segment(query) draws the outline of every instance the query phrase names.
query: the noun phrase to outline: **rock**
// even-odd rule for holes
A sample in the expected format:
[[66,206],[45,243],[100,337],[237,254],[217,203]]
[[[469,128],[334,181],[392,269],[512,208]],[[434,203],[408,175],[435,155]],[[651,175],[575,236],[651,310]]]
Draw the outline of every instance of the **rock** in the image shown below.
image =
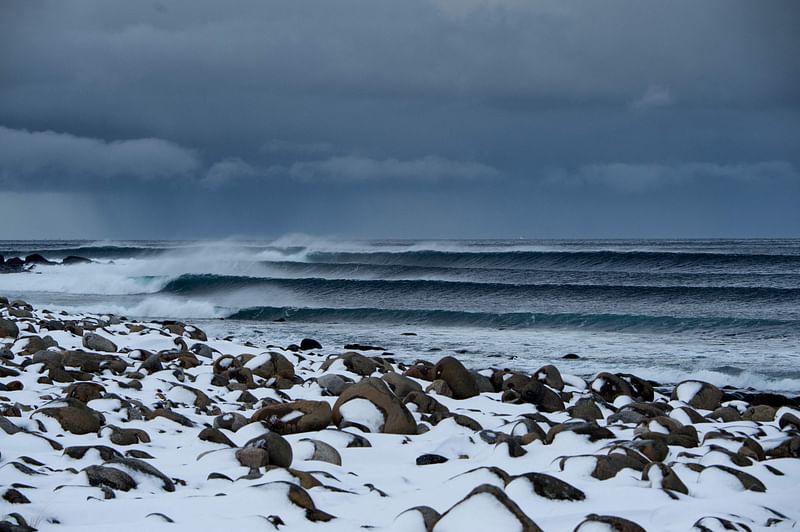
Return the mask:
[[108,464],[122,466],[143,474],[149,475],[159,479],[162,483],[162,488],[166,491],[171,492],[175,492],[175,486],[172,480],[150,464],[140,459],[127,457],[115,457],[105,462]]
[[597,524],[605,525],[612,530],[616,532],[646,532],[646,530],[634,522],[629,520],[614,516],[600,515],[594,514],[590,514],[575,528],[574,532],[594,530],[599,530]]
[[425,388],[425,393],[430,393],[432,392],[438,395],[445,397],[453,398],[453,392],[445,380],[441,379],[435,379],[430,385]]
[[441,516],[436,510],[428,506],[417,506],[409,509],[402,512],[396,517],[392,528],[399,531],[411,530],[414,525],[418,525],[421,520],[422,528],[426,531],[431,530]]
[[687,380],[676,385],[671,394],[671,400],[679,400],[684,402],[697,409],[713,411],[720,407],[720,403],[722,398],[722,392],[715,386],[706,382],[694,380]]
[[222,444],[231,447],[237,447],[220,429],[207,427],[202,430],[198,435],[199,440],[208,441],[214,443]]
[[307,491],[302,487],[292,483],[284,481],[276,481],[263,484],[255,484],[252,488],[272,488],[287,489],[286,495],[289,501],[295,505],[305,510],[306,519],[313,522],[327,522],[335,518],[334,516],[317,508],[313,500]]
[[11,504],[29,504],[31,501],[23,494],[15,488],[8,488],[4,493],[2,497],[4,500]]
[[593,442],[603,439],[615,439],[614,433],[607,428],[603,427],[591,422],[568,422],[556,425],[550,428],[545,439],[545,444],[551,444],[559,433],[569,431],[582,435],[588,436],[590,441]]
[[110,438],[111,442],[121,446],[134,445],[140,443],[149,443],[151,440],[147,432],[141,429],[129,428],[120,428],[112,425],[108,426],[112,431]]
[[323,441],[315,439],[303,439],[299,441],[303,441],[310,442],[314,448],[314,453],[309,460],[321,461],[333,464],[338,466],[342,466],[342,459],[340,454],[334,447]]
[[51,265],[55,263],[47,259],[40,254],[32,254],[25,257],[25,264],[44,265]]
[[647,462],[642,458],[634,458],[632,454],[615,452],[605,456],[601,455],[596,457],[596,466],[590,475],[599,480],[606,480],[615,476],[623,469],[629,468],[638,471],[642,471]]
[[564,383],[561,375],[558,369],[553,365],[545,365],[533,373],[533,378],[545,384],[552,389],[560,391],[564,389]]
[[213,420],[213,427],[229,430],[233,432],[237,431],[242,427],[248,424],[249,420],[241,414],[236,412],[230,412],[218,416]]
[[304,351],[318,349],[322,349],[321,343],[316,340],[312,339],[304,338],[300,343],[300,349]]
[[584,500],[586,496],[582,491],[567,483],[553,476],[542,473],[531,472],[513,477],[510,482],[520,479],[528,480],[534,492],[541,497],[552,500],[575,501],[580,501]]
[[599,419],[603,419],[602,411],[600,409],[592,399],[588,398],[583,398],[578,400],[574,406],[568,408],[568,412],[571,417],[582,419],[588,421],[595,421]]
[[689,494],[688,489],[671,467],[661,463],[650,463],[645,466],[642,472],[642,480],[646,481],[650,481],[653,487],[659,487],[687,495]]
[[373,377],[369,377],[347,388],[339,397],[334,405],[332,415],[333,421],[340,429],[344,420],[340,411],[343,405],[353,399],[366,399],[382,412],[384,420],[378,431],[385,433],[404,434],[416,434],[416,423],[412,415],[405,406],[391,391],[383,380]]
[[293,455],[291,445],[280,435],[270,431],[250,440],[244,444],[243,448],[255,448],[267,450],[268,456],[268,464],[286,468],[290,467],[293,459]]
[[732,422],[741,421],[742,417],[738,410],[732,407],[727,406],[725,407],[720,407],[716,409],[706,417],[718,420],[725,422]]
[[404,400],[405,404],[411,403],[417,406],[417,411],[421,413],[430,414],[436,414],[445,416],[449,413],[449,409],[440,403],[434,398],[421,391],[413,391],[408,394]]
[[561,357],[563,360],[576,360],[582,358],[578,355],[573,353],[569,353],[564,355]]
[[127,473],[118,469],[104,466],[92,465],[83,470],[86,474],[90,485],[95,486],[106,486],[112,489],[123,491],[128,491],[137,487],[135,480]]
[[766,422],[770,422],[774,420],[776,412],[776,408],[766,405],[757,405],[751,406],[741,415],[743,420]]
[[445,512],[432,528],[432,532],[441,532],[465,530],[465,523],[469,523],[469,528],[476,530],[518,530],[522,532],[541,532],[540,528],[498,487],[488,484],[482,484],[473,489],[468,495]]
[[780,428],[785,431],[790,430],[800,431],[800,417],[797,416],[790,412],[785,412],[780,418],[778,422]]
[[64,430],[74,434],[86,434],[98,432],[105,421],[105,417],[101,413],[87,407],[82,403],[73,399],[68,399],[68,405],[59,407],[46,407],[38,410],[37,413],[51,417],[56,419]]
[[236,459],[241,465],[250,469],[251,470],[257,470],[269,464],[269,452],[265,449],[253,447],[246,447],[236,450],[235,455]]
[[84,347],[93,351],[108,352],[112,353],[117,352],[117,346],[110,340],[98,334],[90,332],[85,332],[83,338],[82,344]]
[[12,346],[12,351],[16,351],[19,356],[30,356],[42,351],[46,350],[48,346],[42,338],[36,335],[30,335],[26,336],[19,336]]
[[355,352],[346,352],[341,357],[341,359],[348,370],[362,376],[371,376],[378,368],[378,363],[374,360],[359,353]]
[[152,420],[158,417],[162,417],[168,419],[185,427],[194,427],[194,423],[187,417],[182,414],[173,411],[167,408],[156,408],[144,414],[144,419],[148,421]]
[[71,458],[78,460],[83,458],[89,450],[93,450],[97,451],[103,460],[108,461],[114,458],[121,458],[122,454],[115,449],[111,447],[103,445],[87,445],[83,446],[71,446],[64,449],[63,453]]
[[64,392],[66,397],[75,399],[85,404],[92,400],[102,398],[106,391],[104,387],[98,383],[88,382],[79,382],[68,385]]
[[539,411],[551,413],[564,411],[566,407],[558,394],[537,380],[530,380],[520,391],[520,400],[535,405]]
[[433,381],[435,378],[435,366],[428,361],[419,360],[415,362],[416,363],[405,371],[404,376],[427,381]]
[[718,469],[736,477],[741,483],[744,489],[747,490],[757,492],[766,492],[766,486],[756,477],[745,472],[729,466],[719,465],[712,465],[707,467],[705,471],[712,469]]
[[269,359],[263,363],[257,366],[250,363],[245,363],[244,367],[252,370],[253,374],[266,379],[279,378],[289,380],[294,379],[295,375],[294,365],[282,354],[277,352],[269,352]]
[[459,360],[453,357],[447,356],[438,361],[434,369],[434,378],[444,380],[452,391],[452,397],[456,399],[465,399],[479,395],[478,387],[473,376],[463,365]]
[[68,256],[62,259],[61,265],[68,265],[81,264],[92,263],[93,261],[87,258],[78,256]]
[[0,338],[11,338],[16,339],[19,335],[19,329],[16,323],[13,321],[0,318]]
[[388,372],[381,377],[386,382],[397,397],[404,401],[408,394],[415,391],[418,392],[422,392],[422,386],[415,381],[405,376],[392,372]]
[[590,384],[590,389],[597,393],[607,402],[613,403],[616,398],[620,396],[634,397],[634,393],[630,384],[619,376],[605,372],[600,372]]
[[420,466],[445,463],[449,460],[445,457],[437,454],[424,454],[416,458],[416,465]]
[[268,405],[255,412],[251,418],[251,422],[261,421],[271,430],[283,435],[322,430],[332,423],[332,411],[329,403],[322,401],[313,401],[301,400],[288,403]]
[[164,370],[159,354],[150,354],[141,364],[139,368],[140,371],[144,370],[151,374],[157,372]]
[[328,395],[335,396],[339,396],[344,390],[348,386],[353,382],[353,380],[337,374],[329,373],[321,376],[316,380],[318,384]]

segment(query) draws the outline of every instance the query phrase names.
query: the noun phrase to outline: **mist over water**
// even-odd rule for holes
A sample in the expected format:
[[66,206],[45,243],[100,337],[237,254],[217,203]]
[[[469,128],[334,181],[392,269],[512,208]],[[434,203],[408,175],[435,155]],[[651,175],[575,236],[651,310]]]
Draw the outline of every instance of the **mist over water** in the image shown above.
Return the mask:
[[[544,363],[557,362],[564,371],[584,374],[600,370],[629,371],[669,383],[693,374],[716,383],[789,391],[800,391],[800,372],[795,368],[800,349],[800,241],[794,240],[618,240],[338,241],[291,235],[274,241],[176,242],[153,241],[95,242],[71,241],[0,241],[0,255],[7,257],[38,253],[55,262],[71,254],[91,258],[91,264],[37,266],[30,272],[0,275],[0,294],[24,298],[37,305],[125,315],[132,318],[156,317],[199,320],[209,331],[245,337],[257,343],[291,343],[307,336],[317,336],[332,351],[350,342],[375,343],[403,358],[434,358],[457,351],[470,366],[493,365],[532,370]],[[570,362],[558,360],[569,351],[584,358]]]

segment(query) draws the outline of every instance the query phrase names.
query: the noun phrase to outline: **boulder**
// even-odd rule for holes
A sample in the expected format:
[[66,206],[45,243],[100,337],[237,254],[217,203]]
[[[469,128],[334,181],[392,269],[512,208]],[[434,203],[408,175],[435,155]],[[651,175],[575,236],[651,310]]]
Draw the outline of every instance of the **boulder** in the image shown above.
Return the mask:
[[85,404],[92,400],[102,398],[106,391],[104,387],[101,384],[92,382],[78,382],[68,385],[64,392],[66,397],[75,399]]
[[106,464],[121,466],[137,472],[151,476],[158,479],[162,482],[162,488],[166,491],[171,492],[175,492],[175,486],[173,481],[163,473],[148,463],[138,458],[124,457],[114,457],[106,462]]
[[646,532],[646,530],[635,522],[622,518],[614,516],[590,514],[575,528],[574,532],[578,532],[594,530],[610,529],[616,532]]
[[490,484],[482,484],[473,489],[470,493],[444,513],[432,528],[432,532],[442,532],[468,530],[517,530],[521,532],[541,532],[540,528],[535,524],[503,490]]
[[438,361],[434,369],[434,378],[444,380],[447,384],[452,392],[452,397],[456,399],[465,399],[479,395],[478,387],[474,377],[463,365],[459,360],[451,356],[447,356]]
[[404,401],[408,394],[415,391],[422,392],[422,386],[418,383],[410,378],[394,372],[387,372],[382,378],[399,398]]
[[316,431],[326,428],[332,422],[332,410],[328,402],[320,401],[299,400],[290,403],[276,404],[265,406],[252,415],[251,422],[260,421],[271,430],[282,435]]
[[416,434],[416,423],[412,415],[401,401],[393,394],[384,381],[378,378],[371,377],[365,379],[360,382],[349,387],[341,394],[334,405],[332,413],[333,421],[339,428],[347,420],[342,416],[341,408],[348,402],[354,399],[364,399],[376,407],[383,415],[383,422],[379,428],[379,432],[399,434]]
[[19,329],[16,323],[13,321],[0,318],[0,338],[9,338],[16,339],[19,335]]
[[600,372],[590,384],[590,388],[608,402],[613,403],[616,398],[623,395],[633,397],[634,393],[630,384],[619,376],[605,372]]
[[344,390],[348,386],[354,381],[348,377],[344,377],[344,376],[332,373],[321,375],[316,381],[326,394],[333,396],[339,396]]
[[234,447],[236,446],[220,429],[216,428],[207,427],[202,430],[198,435],[198,439],[214,443],[222,444],[230,447]]
[[93,351],[108,352],[112,353],[117,352],[117,346],[110,340],[98,334],[90,332],[85,332],[83,338],[82,344],[84,347]]
[[56,419],[64,430],[74,434],[86,434],[98,432],[105,422],[105,418],[102,413],[98,412],[87,407],[82,403],[73,399],[67,399],[67,406],[53,407],[46,407],[38,410],[37,413],[51,417]]
[[77,256],[68,256],[63,259],[62,260],[61,264],[65,265],[84,264],[94,262],[88,258]]
[[532,378],[541,382],[553,389],[560,391],[564,389],[564,382],[558,369],[553,365],[545,365],[533,373]]
[[271,431],[265,433],[246,442],[243,447],[246,448],[254,448],[266,450],[267,454],[268,464],[286,468],[290,467],[293,459],[293,454],[291,446],[288,441],[278,434]]
[[539,411],[551,413],[556,412],[561,412],[565,410],[565,406],[559,395],[551,389],[537,380],[530,380],[520,391],[520,400],[535,405]]
[[314,339],[304,338],[300,343],[300,349],[304,351],[318,349],[322,349],[321,343]]
[[83,470],[86,475],[91,486],[105,486],[112,489],[123,491],[128,491],[137,487],[135,480],[127,473],[118,469],[104,466],[92,465]]
[[671,394],[671,400],[678,400],[688,404],[694,408],[713,411],[720,407],[720,403],[723,395],[720,389],[712,384],[706,382],[694,380],[687,380],[676,385]]
[[577,488],[553,476],[542,473],[531,472],[516,476],[511,479],[509,483],[519,479],[523,479],[530,483],[532,490],[541,497],[552,500],[575,501],[581,501],[585,499],[585,494]]

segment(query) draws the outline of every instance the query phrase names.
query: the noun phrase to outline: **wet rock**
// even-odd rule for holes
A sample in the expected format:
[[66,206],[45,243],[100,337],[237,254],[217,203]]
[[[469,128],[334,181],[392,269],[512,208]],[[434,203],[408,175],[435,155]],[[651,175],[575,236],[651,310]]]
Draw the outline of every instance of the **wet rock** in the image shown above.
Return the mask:
[[87,467],[83,470],[87,477],[91,486],[106,486],[112,489],[123,491],[128,491],[137,487],[137,482],[127,473],[117,468],[95,465]]
[[87,258],[78,256],[74,256],[70,255],[62,259],[61,265],[65,265],[84,264],[92,263],[93,261]]
[[479,395],[478,387],[473,376],[463,365],[458,359],[448,356],[439,360],[434,369],[434,378],[444,380],[452,391],[452,397],[456,399],[465,399]]
[[332,415],[333,421],[337,426],[341,427],[344,420],[340,411],[342,405],[353,399],[365,399],[374,405],[383,415],[384,421],[379,430],[384,433],[405,434],[416,434],[416,423],[412,415],[401,401],[393,394],[384,381],[380,379],[371,377],[349,387],[341,394],[334,405]]
[[316,340],[312,339],[304,338],[300,343],[300,349],[304,351],[312,350],[317,349],[322,349],[321,343]]

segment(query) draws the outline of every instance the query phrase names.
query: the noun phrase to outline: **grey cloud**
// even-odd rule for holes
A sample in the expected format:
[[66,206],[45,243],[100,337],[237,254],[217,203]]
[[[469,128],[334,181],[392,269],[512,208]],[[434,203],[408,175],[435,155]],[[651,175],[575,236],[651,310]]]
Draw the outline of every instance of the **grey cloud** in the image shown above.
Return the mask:
[[204,176],[201,180],[201,184],[209,188],[216,188],[229,185],[238,181],[251,179],[255,177],[259,174],[259,170],[254,166],[239,158],[230,158],[215,163],[209,167]]
[[50,131],[34,131],[11,129],[0,125],[0,181],[9,184],[32,186],[36,183],[128,178],[147,180],[156,180],[190,175],[200,167],[199,159],[194,152],[171,142],[158,138],[106,141]]
[[545,182],[552,185],[566,185],[570,186],[591,185],[606,186],[624,192],[641,192],[657,187],[697,182],[701,180],[728,180],[743,183],[759,183],[764,185],[782,182],[800,181],[800,174],[795,166],[785,161],[766,161],[762,162],[737,164],[723,164],[699,162],[670,165],[654,163],[617,163],[584,165],[572,173],[562,169],[551,169],[546,173]]
[[431,156],[410,160],[386,159],[377,159],[360,156],[349,155],[333,157],[323,160],[293,163],[286,171],[295,180],[306,181],[330,180],[343,182],[356,181],[407,180],[426,182],[448,180],[478,180],[498,177],[500,173],[496,168],[477,162],[449,160],[441,157]]
[[335,152],[335,147],[332,143],[322,142],[296,142],[278,139],[274,139],[260,147],[261,152],[272,154],[320,154]]

